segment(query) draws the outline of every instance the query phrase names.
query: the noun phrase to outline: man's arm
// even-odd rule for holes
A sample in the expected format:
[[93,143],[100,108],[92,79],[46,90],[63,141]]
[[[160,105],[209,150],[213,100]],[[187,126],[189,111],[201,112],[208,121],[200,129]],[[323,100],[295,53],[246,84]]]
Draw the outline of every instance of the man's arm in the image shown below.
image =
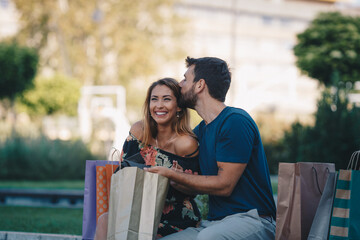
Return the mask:
[[144,169],[153,173],[157,173],[166,177],[175,182],[171,185],[183,192],[187,192],[216,195],[221,196],[230,196],[234,188],[241,176],[245,169],[247,164],[243,163],[218,162],[218,174],[210,176],[202,175],[196,175],[178,172],[168,168],[162,167],[155,167]]
[[171,186],[181,192],[185,194],[195,196],[199,194],[201,193],[195,191],[192,189],[190,189],[190,188],[183,185],[177,183],[171,180],[170,183]]

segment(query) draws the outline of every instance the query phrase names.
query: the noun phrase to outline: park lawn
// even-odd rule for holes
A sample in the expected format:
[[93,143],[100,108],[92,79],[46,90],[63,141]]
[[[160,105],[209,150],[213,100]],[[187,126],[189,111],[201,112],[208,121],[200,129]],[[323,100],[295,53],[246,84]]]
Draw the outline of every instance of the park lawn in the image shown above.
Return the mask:
[[278,186],[278,182],[271,182],[273,194],[277,194]]
[[[83,210],[78,208],[60,208],[38,207],[8,206],[0,206],[0,231],[13,231],[30,232],[45,233],[82,235],[82,218]],[[0,183],[0,188],[45,189],[69,189],[84,190],[84,180],[54,181],[18,181],[2,180]]]
[[29,232],[44,233],[63,234],[82,235],[82,209],[78,209],[35,207],[6,206],[0,206],[0,231],[14,231]]
[[[84,182],[83,180],[79,180],[57,181],[11,181],[3,180],[1,181],[0,182],[0,188],[35,188],[56,189],[84,189]],[[271,182],[272,186],[273,194],[277,194],[277,190],[278,184],[277,179]]]

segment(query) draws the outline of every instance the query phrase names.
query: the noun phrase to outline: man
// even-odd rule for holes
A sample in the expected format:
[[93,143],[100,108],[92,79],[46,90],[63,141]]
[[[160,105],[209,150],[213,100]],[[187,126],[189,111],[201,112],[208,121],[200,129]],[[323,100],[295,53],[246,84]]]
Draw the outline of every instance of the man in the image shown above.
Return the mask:
[[195,109],[203,120],[194,130],[200,144],[200,163],[201,175],[193,175],[162,167],[155,167],[147,169],[147,171],[157,173],[167,177],[171,180],[173,186],[180,191],[207,194],[209,195],[209,208],[208,219],[202,222],[198,228],[190,228],[162,239],[217,239],[275,239],[275,219],[276,209],[273,197],[268,167],[266,158],[258,129],[252,118],[244,110],[225,106],[224,101],[232,79],[226,62],[220,59],[207,57],[196,59],[187,57],[186,61],[188,69],[184,75],[185,79],[180,83],[182,96],[181,104],[187,107]]

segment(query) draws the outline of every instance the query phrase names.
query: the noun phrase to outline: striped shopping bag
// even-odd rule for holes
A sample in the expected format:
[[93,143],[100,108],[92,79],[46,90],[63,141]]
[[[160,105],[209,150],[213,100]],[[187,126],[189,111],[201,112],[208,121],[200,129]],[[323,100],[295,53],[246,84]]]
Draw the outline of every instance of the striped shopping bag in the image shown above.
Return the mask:
[[347,170],[340,170],[339,172],[334,201],[333,205],[331,221],[330,228],[330,233],[329,240],[352,239],[360,239],[360,206],[359,208],[360,200],[360,173],[358,165],[359,160],[360,156],[360,151],[355,151],[351,157]]

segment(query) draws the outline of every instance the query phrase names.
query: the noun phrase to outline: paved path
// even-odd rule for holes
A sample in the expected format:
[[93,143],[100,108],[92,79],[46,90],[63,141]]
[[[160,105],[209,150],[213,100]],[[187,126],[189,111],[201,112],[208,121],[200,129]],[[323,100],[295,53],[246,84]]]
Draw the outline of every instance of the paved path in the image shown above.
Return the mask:
[[52,234],[33,233],[19,232],[12,232],[0,231],[0,240],[81,240],[81,236],[75,235]]

